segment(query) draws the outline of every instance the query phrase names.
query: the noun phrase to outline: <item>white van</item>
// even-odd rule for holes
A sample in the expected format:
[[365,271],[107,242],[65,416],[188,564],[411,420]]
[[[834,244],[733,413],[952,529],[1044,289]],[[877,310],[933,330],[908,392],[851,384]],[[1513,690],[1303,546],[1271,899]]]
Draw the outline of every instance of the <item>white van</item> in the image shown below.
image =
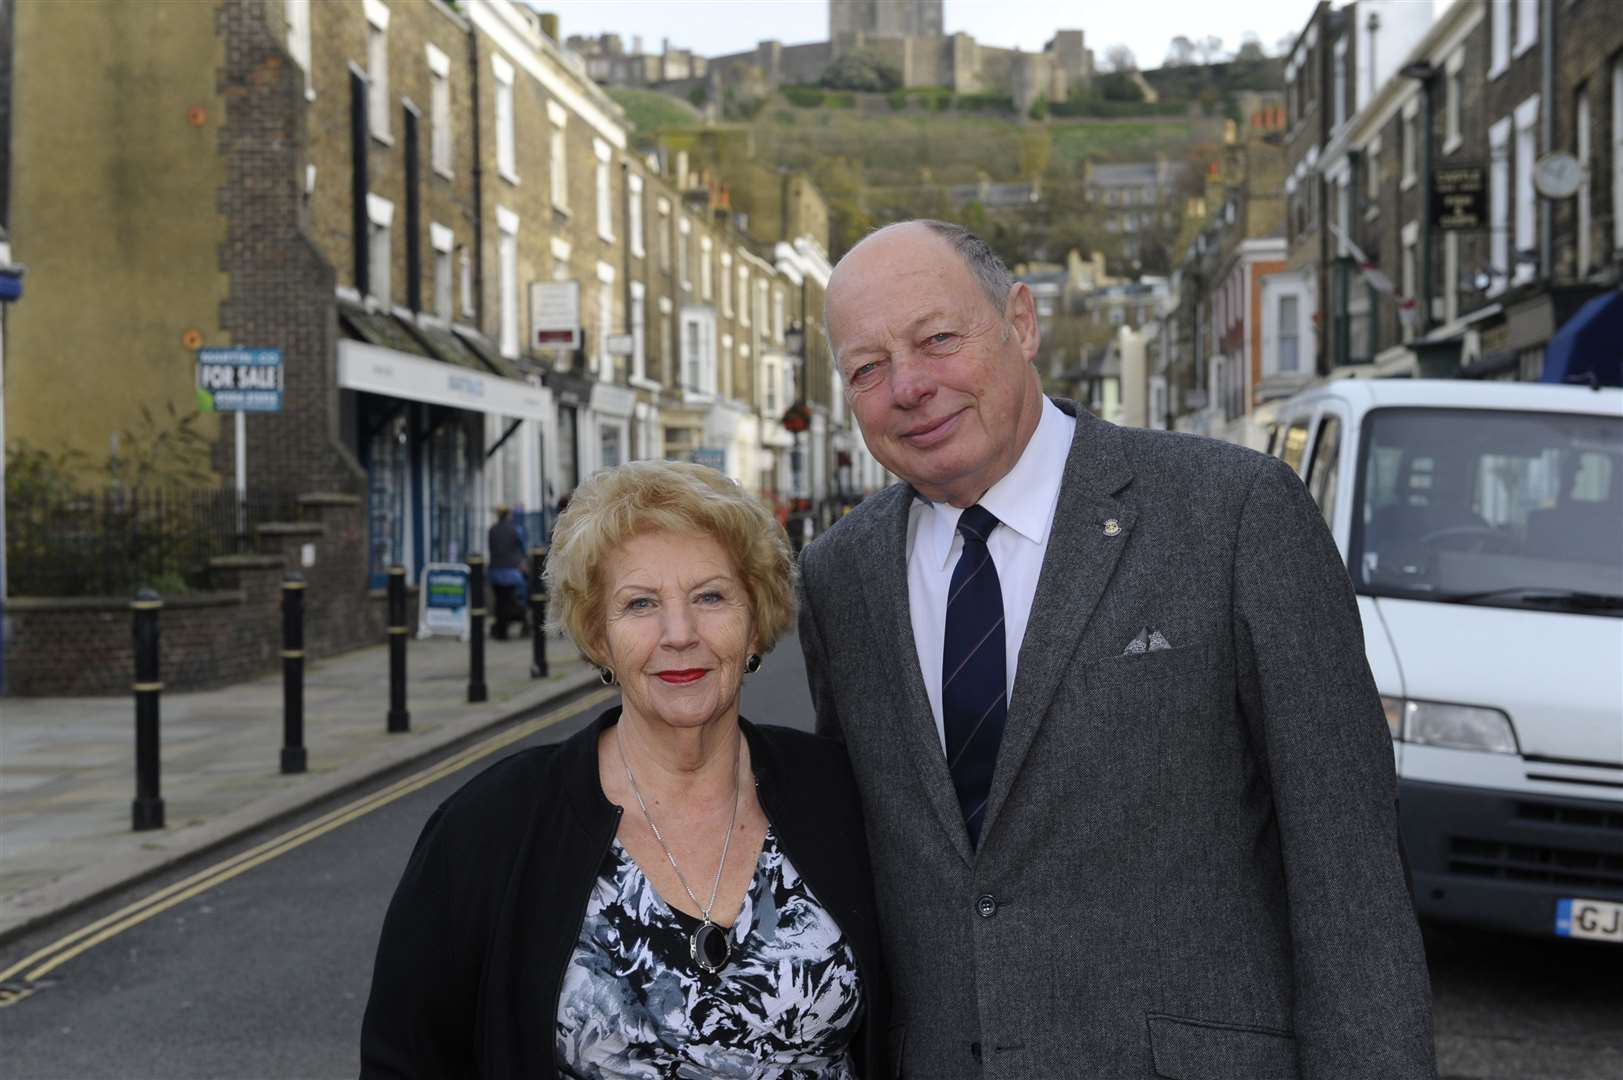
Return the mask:
[[1399,817],[1419,912],[1425,916],[1531,934],[1623,941],[1623,390],[1441,380],[1340,380],[1305,391],[1279,407],[1267,449],[1297,469],[1321,508],[1347,563],[1358,597],[1369,663],[1385,704],[1399,776]]

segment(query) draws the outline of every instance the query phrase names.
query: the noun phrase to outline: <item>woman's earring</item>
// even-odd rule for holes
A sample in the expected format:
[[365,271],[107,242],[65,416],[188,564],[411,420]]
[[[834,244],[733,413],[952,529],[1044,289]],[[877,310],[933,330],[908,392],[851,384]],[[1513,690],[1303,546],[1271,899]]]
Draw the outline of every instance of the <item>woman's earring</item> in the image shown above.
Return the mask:
[[762,662],[762,657],[756,653],[752,653],[747,658],[745,664],[745,671],[751,674],[756,673],[760,669]]
[[605,666],[599,666],[599,673],[600,680],[604,686],[613,686],[616,682],[616,678],[615,673],[612,668]]

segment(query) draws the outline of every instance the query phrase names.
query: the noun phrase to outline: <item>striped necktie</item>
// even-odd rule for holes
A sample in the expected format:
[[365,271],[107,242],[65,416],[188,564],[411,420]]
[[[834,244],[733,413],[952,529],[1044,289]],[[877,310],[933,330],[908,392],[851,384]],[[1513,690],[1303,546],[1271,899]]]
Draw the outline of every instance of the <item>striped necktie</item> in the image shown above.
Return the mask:
[[948,596],[942,670],[942,711],[948,767],[973,845],[977,846],[997,753],[1006,721],[1006,662],[1004,620],[1000,582],[986,540],[1000,522],[992,513],[977,504],[962,513],[957,527],[963,539],[962,551],[953,573]]

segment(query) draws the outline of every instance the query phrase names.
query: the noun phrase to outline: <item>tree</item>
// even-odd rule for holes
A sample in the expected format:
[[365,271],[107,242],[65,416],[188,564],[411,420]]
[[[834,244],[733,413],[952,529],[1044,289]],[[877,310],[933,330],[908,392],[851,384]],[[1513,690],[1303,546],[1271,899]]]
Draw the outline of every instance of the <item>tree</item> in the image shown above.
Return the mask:
[[872,51],[859,49],[847,54],[834,62],[824,72],[820,80],[820,85],[832,89],[874,92],[888,92],[902,87],[902,78],[896,68]]
[[1221,37],[1214,35],[1206,35],[1196,45],[1196,50],[1202,64],[1208,65],[1219,62],[1223,57],[1223,43]]
[[1248,32],[1243,35],[1241,44],[1234,58],[1238,61],[1261,61],[1266,59],[1267,55],[1263,47],[1260,37],[1254,32]]
[[1196,59],[1196,46],[1190,38],[1184,35],[1178,35],[1172,39],[1164,63],[1165,67],[1178,67],[1192,65]]
[[1116,44],[1108,48],[1105,54],[1105,67],[1107,71],[1116,72],[1128,72],[1137,70],[1136,57],[1130,48],[1123,44]]
[[1276,42],[1274,48],[1274,55],[1280,57],[1288,56],[1294,46],[1296,39],[1296,35],[1288,33],[1279,38]]

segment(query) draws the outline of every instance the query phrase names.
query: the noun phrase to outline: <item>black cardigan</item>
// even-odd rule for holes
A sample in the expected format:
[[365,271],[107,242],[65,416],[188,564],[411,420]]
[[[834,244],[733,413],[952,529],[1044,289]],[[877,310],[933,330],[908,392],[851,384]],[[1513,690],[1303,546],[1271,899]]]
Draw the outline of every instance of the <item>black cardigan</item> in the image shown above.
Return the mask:
[[[361,1035],[361,1077],[556,1078],[556,1021],[563,974],[574,949],[592,887],[618,827],[621,809],[607,801],[599,780],[597,737],[620,718],[617,707],[561,744],[520,751],[484,771],[444,802],[424,827],[385,918]],[[889,1012],[866,844],[855,785],[842,746],[814,735],[742,721],[761,803],[783,849],[838,923],[853,949],[867,1005],[852,1055],[861,1076],[885,1077]]]

